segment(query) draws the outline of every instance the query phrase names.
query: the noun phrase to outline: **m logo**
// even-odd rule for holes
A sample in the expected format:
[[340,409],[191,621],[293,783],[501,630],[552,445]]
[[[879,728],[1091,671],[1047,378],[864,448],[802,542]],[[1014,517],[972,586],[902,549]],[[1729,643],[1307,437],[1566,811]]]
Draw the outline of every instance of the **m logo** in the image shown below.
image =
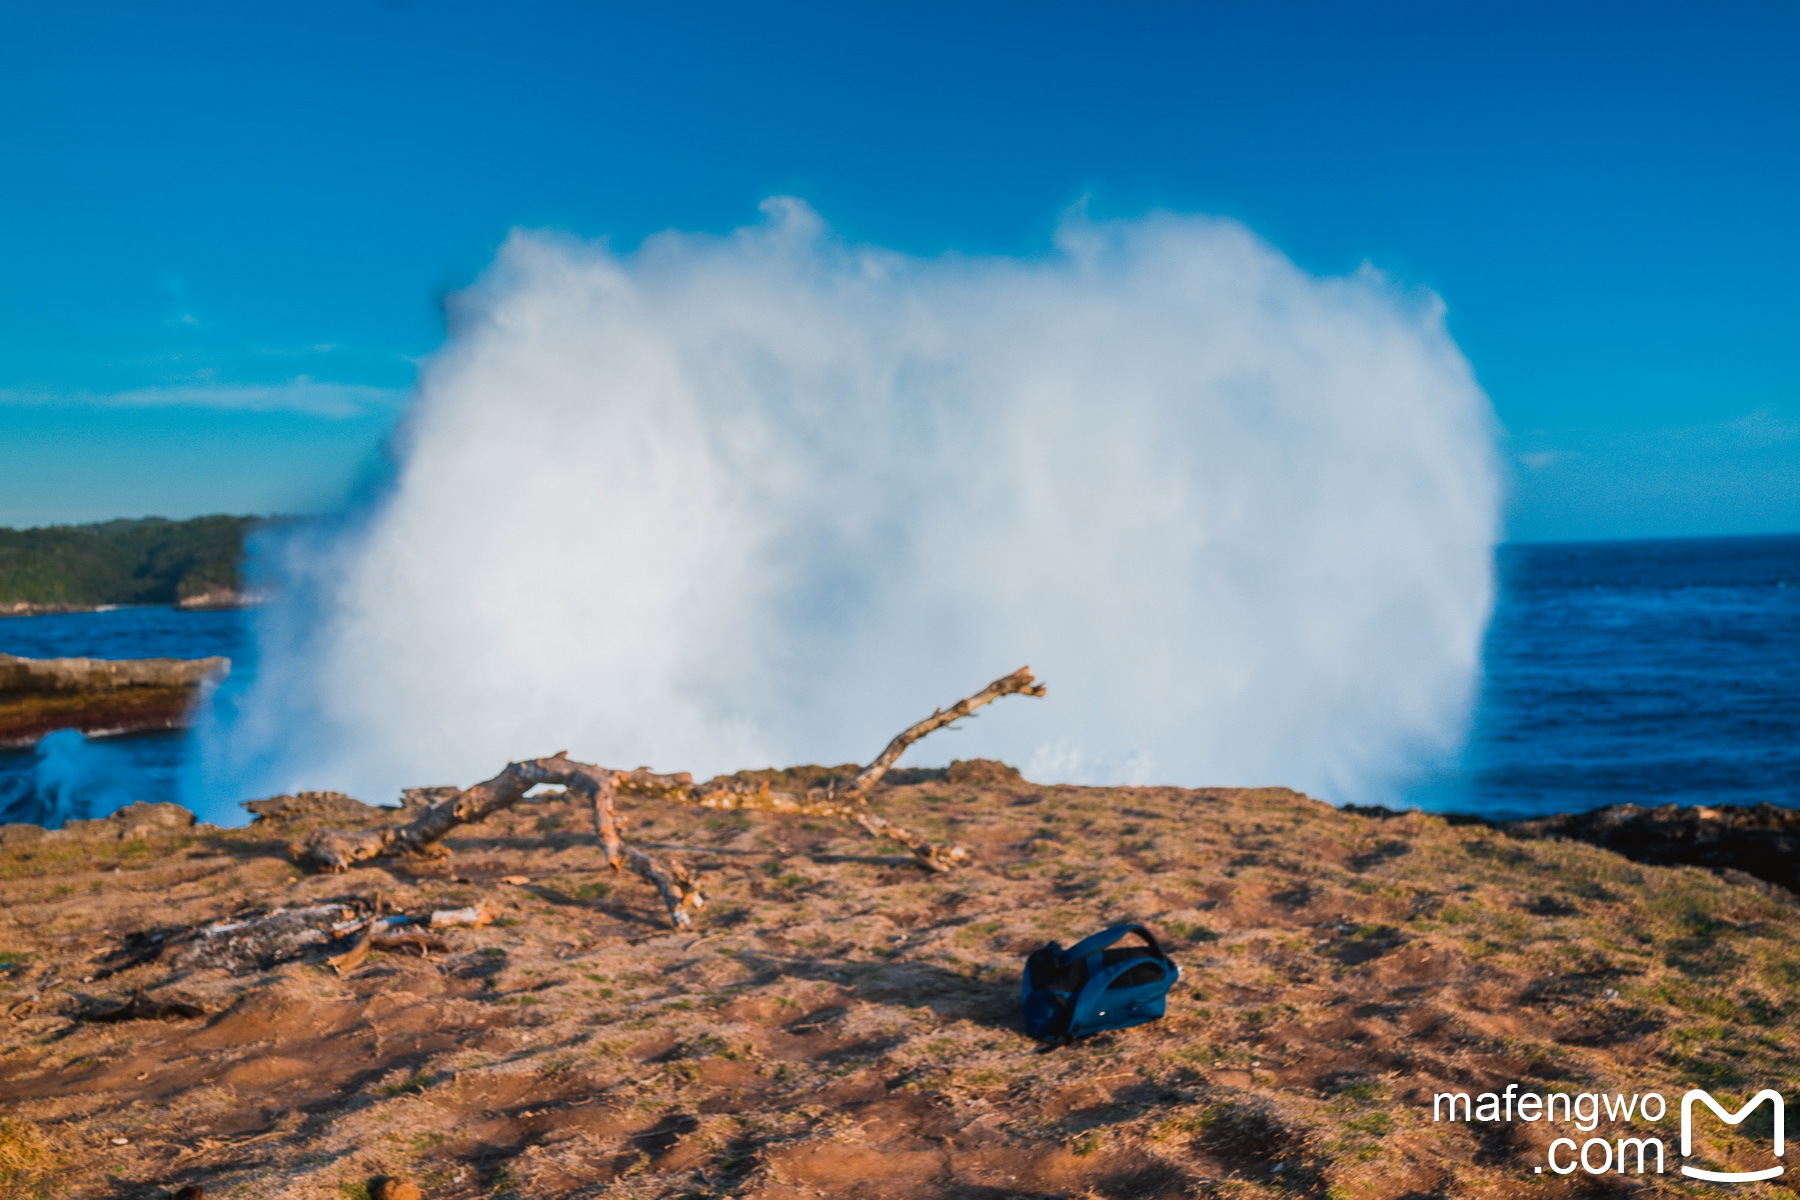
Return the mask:
[[[1776,1158],[1784,1157],[1785,1103],[1782,1096],[1772,1089],[1765,1089],[1757,1093],[1734,1114],[1729,1113],[1704,1090],[1692,1089],[1685,1093],[1682,1104],[1681,1127],[1681,1151],[1684,1158],[1692,1155],[1692,1113],[1697,1099],[1729,1125],[1738,1125],[1766,1098],[1773,1108],[1773,1153]],[[1756,1171],[1738,1172],[1719,1172],[1686,1165],[1682,1166],[1681,1173],[1689,1177],[1714,1182],[1745,1182],[1772,1179],[1783,1174],[1785,1166],[1778,1164],[1772,1167]]]

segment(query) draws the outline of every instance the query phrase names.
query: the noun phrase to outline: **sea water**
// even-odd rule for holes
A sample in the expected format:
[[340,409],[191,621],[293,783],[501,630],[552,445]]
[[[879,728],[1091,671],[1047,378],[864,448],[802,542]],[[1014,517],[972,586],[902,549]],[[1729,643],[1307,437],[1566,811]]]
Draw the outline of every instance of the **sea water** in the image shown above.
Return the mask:
[[[73,729],[49,734],[34,748],[0,752],[0,821],[60,825],[64,820],[101,817],[133,801],[176,801],[189,738],[178,731],[89,739]],[[171,608],[144,606],[93,612],[0,619],[0,653],[36,658],[85,657],[112,659],[168,657],[185,659],[224,656],[231,659],[233,676],[225,685],[236,688],[254,668],[249,613],[238,611],[182,611]]]
[[1416,791],[1413,801],[1431,809],[1505,817],[1583,810],[1614,804],[1773,804],[1800,808],[1800,535],[1504,546],[1499,551],[1500,594],[1484,649],[1484,685],[1476,722],[1459,776]]
[[[1416,788],[1408,799],[1426,808],[1505,817],[1582,810],[1610,804],[1775,804],[1800,808],[1800,536],[1508,545],[1499,550],[1501,594],[1485,646],[1482,697],[1462,764]],[[67,731],[47,737],[35,750],[0,753],[0,819],[56,824],[71,817],[99,816],[131,800],[174,800],[188,742],[174,733],[94,740]],[[95,613],[0,619],[0,652],[35,657],[231,657],[234,689],[254,670],[248,613],[134,608]]]

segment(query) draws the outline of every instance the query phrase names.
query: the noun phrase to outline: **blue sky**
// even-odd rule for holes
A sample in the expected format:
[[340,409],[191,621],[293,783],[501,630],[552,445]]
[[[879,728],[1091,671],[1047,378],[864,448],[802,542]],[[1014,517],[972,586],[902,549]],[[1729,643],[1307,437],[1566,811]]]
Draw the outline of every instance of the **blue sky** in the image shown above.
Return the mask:
[[122,515],[314,509],[331,503],[368,464],[422,357],[442,340],[439,297],[471,281],[512,226],[557,228],[627,246],[664,227],[721,231],[751,221],[768,194],[802,195],[845,236],[913,252],[1041,253],[1069,205],[1107,217],[1166,207],[1238,217],[1312,271],[1345,272],[1365,261],[1445,297],[1454,331],[1496,403],[1513,472],[1510,534],[1523,539],[1800,531],[1799,223],[1800,8],[1790,3],[1578,5],[1060,3],[635,5],[331,0],[303,5],[80,3],[9,8],[0,52],[0,524],[36,524]]

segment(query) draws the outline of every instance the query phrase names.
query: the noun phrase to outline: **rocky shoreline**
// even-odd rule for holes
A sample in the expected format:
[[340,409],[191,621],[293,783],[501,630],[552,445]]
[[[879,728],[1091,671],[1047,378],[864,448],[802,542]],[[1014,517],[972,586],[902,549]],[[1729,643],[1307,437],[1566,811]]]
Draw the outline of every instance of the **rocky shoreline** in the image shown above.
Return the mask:
[[86,658],[32,659],[0,654],[0,749],[28,747],[49,732],[73,727],[93,737],[180,728],[203,689],[223,679],[231,670],[229,658],[110,660]]
[[[254,608],[263,602],[263,597],[256,593],[230,589],[214,588],[177,600],[171,607],[181,611],[214,611]],[[50,603],[13,601],[0,603],[0,618],[107,612],[129,607],[164,607],[157,605]]]
[[[1628,804],[1524,819],[1495,819],[1472,814],[1438,813],[1450,825],[1484,827],[1523,841],[1547,840],[1580,842],[1609,850],[1635,862],[1659,866],[1692,866],[1710,870],[1739,883],[1757,881],[1800,896],[1800,810],[1768,805],[1667,805],[1649,807]],[[1347,810],[1363,816],[1388,819],[1411,815],[1417,810],[1397,810],[1379,806],[1348,805]]]
[[1650,808],[1633,805],[1613,806],[1581,813],[1559,814],[1532,819],[1485,823],[1519,839],[1561,839],[1579,841],[1610,850],[1636,862],[1661,866],[1684,865],[1711,869],[1728,877],[1746,875],[1798,894],[1800,888],[1800,811],[1764,804],[1753,806],[1678,806],[1673,804]]

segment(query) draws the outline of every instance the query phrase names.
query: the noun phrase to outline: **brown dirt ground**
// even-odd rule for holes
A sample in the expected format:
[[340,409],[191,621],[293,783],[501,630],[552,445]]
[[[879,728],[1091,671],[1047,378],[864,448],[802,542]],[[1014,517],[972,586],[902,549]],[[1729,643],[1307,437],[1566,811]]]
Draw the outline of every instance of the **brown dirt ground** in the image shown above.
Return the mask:
[[[1527,1090],[1680,1093],[1700,1084],[1736,1104],[1763,1085],[1794,1095],[1800,921],[1787,892],[1698,870],[1639,865],[1586,844],[1522,841],[1417,813],[1385,819],[1343,812],[1284,789],[1104,789],[1035,785],[988,763],[878,791],[879,811],[975,849],[975,867],[933,877],[851,829],[781,816],[635,805],[629,836],[705,870],[710,901],[694,931],[673,932],[642,882],[604,872],[579,811],[552,797],[467,830],[448,860],[391,862],[335,876],[299,873],[285,855],[294,824],[231,830],[161,824],[148,809],[58,835],[0,842],[0,1196],[159,1197],[196,1183],[210,1196],[357,1199],[385,1174],[415,1180],[431,1200],[480,1197],[1015,1198],[1572,1196],[1724,1194],[1678,1177],[1534,1174],[1559,1125],[1433,1123],[1429,1096],[1522,1083]],[[448,950],[426,958],[383,952],[341,980],[313,957],[239,971],[128,961],[145,936],[274,906],[375,899],[406,912],[492,900],[501,923],[447,934]],[[1026,951],[1122,919],[1142,919],[1164,936],[1185,973],[1163,1021],[1041,1053],[1017,1024],[1017,972]],[[137,994],[183,1006],[167,1018],[98,1023],[79,1018]],[[1780,1181],[1725,1189],[1737,1197],[1793,1196]],[[1707,1148],[1727,1159],[1759,1148],[1719,1136]],[[1679,1153],[1673,1118],[1649,1132]]]

